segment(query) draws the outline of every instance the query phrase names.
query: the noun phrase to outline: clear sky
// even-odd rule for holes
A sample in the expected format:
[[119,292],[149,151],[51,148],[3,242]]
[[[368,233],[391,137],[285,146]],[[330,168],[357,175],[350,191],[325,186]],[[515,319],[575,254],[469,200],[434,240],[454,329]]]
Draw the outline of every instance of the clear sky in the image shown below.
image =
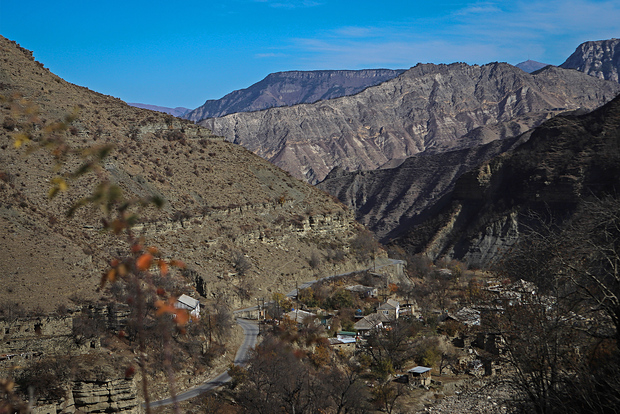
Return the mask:
[[448,63],[458,61],[481,64],[500,60],[514,64],[528,59],[559,65],[584,41],[620,37],[620,0],[449,1],[437,0],[238,0],[132,1],[0,0],[0,34],[33,51],[35,58],[67,81],[128,101],[171,107],[181,106],[194,109],[209,99],[217,99],[234,90],[247,87],[273,72],[291,70],[386,68],[409,68],[419,62]]

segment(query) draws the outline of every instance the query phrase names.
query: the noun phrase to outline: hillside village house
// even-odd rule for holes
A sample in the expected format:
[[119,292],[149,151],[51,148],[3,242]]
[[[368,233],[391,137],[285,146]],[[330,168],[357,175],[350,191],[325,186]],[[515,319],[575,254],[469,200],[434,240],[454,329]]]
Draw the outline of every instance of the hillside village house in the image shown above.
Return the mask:
[[188,310],[191,315],[197,318],[200,316],[200,304],[198,300],[184,294],[182,294],[177,300],[174,306],[178,309],[184,309]]
[[400,305],[398,301],[391,299],[386,299],[388,300],[377,308],[377,313],[381,313],[387,316],[390,320],[394,320],[398,319],[399,315]]
[[284,314],[285,317],[291,320],[296,322],[298,324],[302,324],[309,320],[316,324],[320,324],[320,320],[318,319],[316,314],[302,310],[294,310]]
[[392,320],[386,315],[382,313],[375,313],[366,316],[354,324],[354,328],[360,335],[364,336],[368,336],[372,329],[381,329]]
[[408,371],[408,379],[410,384],[414,386],[427,386],[431,385],[431,367],[417,366]]

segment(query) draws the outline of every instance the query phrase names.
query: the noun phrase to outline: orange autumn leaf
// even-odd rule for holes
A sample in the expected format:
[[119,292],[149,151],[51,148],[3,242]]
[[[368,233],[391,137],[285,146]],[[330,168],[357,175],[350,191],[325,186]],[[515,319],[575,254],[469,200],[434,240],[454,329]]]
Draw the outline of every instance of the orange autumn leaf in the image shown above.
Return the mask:
[[116,277],[116,269],[110,269],[107,274],[107,280],[112,283],[115,281]]
[[164,277],[168,272],[168,264],[163,260],[158,260],[158,265],[161,273]]
[[159,250],[156,247],[152,246],[147,249],[149,253],[154,254],[152,255],[156,255],[159,254]]
[[139,244],[134,244],[131,248],[132,253],[137,253],[141,251],[142,251],[142,246]]
[[120,264],[117,269],[117,271],[120,276],[124,276],[128,273],[125,264]]
[[177,309],[176,311],[176,315],[175,320],[178,325],[182,326],[186,325],[189,320],[189,313],[187,310],[183,309]]
[[145,253],[136,260],[136,265],[139,270],[144,271],[148,270],[149,269],[151,265],[153,260],[153,256],[149,253]]
[[156,312],[156,316],[160,316],[166,313],[173,314],[176,312],[176,308],[174,308],[173,304],[175,299],[171,298],[168,302],[166,302],[162,300],[157,300],[154,305],[158,308]]
[[171,262],[170,260],[170,265],[173,266],[183,269],[186,267],[185,263],[181,261],[177,260],[172,260]]
[[110,261],[110,265],[113,267],[117,267],[119,264],[119,260],[117,259],[113,259]]

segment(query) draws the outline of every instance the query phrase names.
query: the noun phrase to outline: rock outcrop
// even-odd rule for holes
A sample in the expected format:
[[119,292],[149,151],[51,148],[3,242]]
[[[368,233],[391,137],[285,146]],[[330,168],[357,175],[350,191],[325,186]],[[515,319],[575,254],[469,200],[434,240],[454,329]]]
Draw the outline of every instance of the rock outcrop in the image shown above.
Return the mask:
[[[121,379],[111,379],[99,381],[77,381],[73,383],[73,387],[71,391],[74,409],[86,413],[106,413],[110,412],[131,413],[136,413],[140,412],[136,386],[133,379],[119,378]],[[69,412],[72,406],[68,405],[68,410],[64,408],[64,412]]]
[[261,110],[274,107],[287,106],[304,103],[308,103],[356,94],[368,87],[384,82],[401,74],[405,70],[375,69],[364,70],[328,70],[306,71],[293,71],[272,73],[262,80],[245,89],[234,91],[217,100],[208,100],[200,107],[183,115],[183,118],[197,122],[207,118],[218,117],[237,112],[248,112]]
[[595,77],[613,81],[620,82],[619,74],[620,70],[620,39],[613,38],[608,40],[592,41],[585,42],[578,46],[576,50],[560,67],[568,69],[574,69]]
[[272,162],[299,178],[315,183],[322,180],[336,165],[347,171],[374,169],[428,150],[443,151],[467,148],[499,139],[516,136],[560,112],[580,108],[593,109],[615,97],[620,91],[617,83],[601,80],[573,71],[552,67],[530,74],[506,63],[493,63],[482,66],[455,63],[450,65],[419,64],[396,78],[365,90],[355,95],[331,100],[248,113],[236,113],[222,117],[204,120],[200,124]]

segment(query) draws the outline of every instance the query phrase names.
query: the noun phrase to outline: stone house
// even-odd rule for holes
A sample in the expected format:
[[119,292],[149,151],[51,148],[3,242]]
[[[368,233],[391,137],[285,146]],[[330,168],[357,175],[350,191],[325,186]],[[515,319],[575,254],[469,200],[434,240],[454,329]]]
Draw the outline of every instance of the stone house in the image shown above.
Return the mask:
[[417,366],[407,371],[407,374],[410,384],[414,386],[427,386],[431,385],[431,368],[429,367]]
[[395,320],[399,318],[400,305],[398,301],[391,299],[386,299],[388,300],[377,308],[377,313],[381,313],[387,316],[391,320]]
[[392,320],[386,315],[382,313],[375,313],[366,316],[354,324],[354,328],[363,336],[367,336],[372,329],[381,329]]
[[309,320],[310,320],[316,324],[320,324],[320,320],[318,319],[316,314],[302,310],[294,310],[283,315],[291,320],[296,322],[298,324],[302,324]]

